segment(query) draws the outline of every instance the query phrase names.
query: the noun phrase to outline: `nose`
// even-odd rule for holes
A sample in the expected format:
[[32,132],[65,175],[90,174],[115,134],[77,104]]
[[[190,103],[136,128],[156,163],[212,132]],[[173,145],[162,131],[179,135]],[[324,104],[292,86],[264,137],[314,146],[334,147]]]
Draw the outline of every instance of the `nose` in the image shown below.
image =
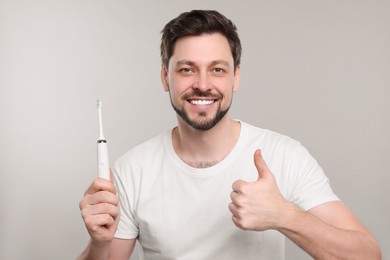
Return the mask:
[[205,92],[211,90],[212,86],[209,76],[207,72],[201,72],[203,73],[199,73],[193,86],[194,86],[194,89],[198,89],[200,91]]

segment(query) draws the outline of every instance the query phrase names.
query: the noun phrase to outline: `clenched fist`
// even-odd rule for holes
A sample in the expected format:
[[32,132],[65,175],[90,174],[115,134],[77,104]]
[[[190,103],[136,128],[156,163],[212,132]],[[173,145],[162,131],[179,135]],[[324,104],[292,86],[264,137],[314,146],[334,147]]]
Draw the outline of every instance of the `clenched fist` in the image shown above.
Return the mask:
[[111,181],[99,178],[95,179],[86,191],[84,197],[79,204],[82,216],[86,227],[90,235],[92,240],[96,243],[108,244],[113,240],[117,227],[119,219],[119,215],[118,200],[115,187],[113,182],[112,174],[111,177]]

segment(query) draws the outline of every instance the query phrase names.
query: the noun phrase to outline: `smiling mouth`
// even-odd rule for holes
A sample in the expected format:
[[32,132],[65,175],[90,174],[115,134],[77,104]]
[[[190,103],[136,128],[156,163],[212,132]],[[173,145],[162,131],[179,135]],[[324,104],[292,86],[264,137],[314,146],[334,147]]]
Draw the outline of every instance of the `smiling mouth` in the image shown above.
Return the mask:
[[214,103],[216,101],[213,99],[209,99],[205,100],[201,99],[202,100],[197,100],[193,99],[195,100],[188,100],[191,104],[201,106],[209,105]]

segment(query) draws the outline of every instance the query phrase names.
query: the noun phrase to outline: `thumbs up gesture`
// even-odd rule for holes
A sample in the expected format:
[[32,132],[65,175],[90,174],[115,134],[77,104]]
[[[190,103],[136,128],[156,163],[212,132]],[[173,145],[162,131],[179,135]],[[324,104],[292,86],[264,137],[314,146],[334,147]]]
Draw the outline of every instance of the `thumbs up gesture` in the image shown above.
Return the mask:
[[277,186],[275,178],[267,166],[261,154],[261,150],[256,150],[254,156],[254,161],[258,174],[258,179],[254,182],[246,182],[242,180],[239,180],[233,183],[232,188],[233,190],[230,195],[231,199],[231,203],[229,205],[229,209],[233,215],[232,218],[234,224],[238,227],[244,230],[251,230],[262,231],[270,229],[278,229],[283,220],[284,212],[290,208],[293,204],[284,199]]

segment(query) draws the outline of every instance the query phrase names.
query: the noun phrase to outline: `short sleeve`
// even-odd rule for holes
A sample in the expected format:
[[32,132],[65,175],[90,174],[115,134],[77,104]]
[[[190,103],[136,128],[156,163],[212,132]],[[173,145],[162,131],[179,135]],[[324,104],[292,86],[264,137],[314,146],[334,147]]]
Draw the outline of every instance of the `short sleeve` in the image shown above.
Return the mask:
[[131,166],[127,164],[123,165],[123,162],[116,162],[113,171],[115,183],[119,200],[120,218],[115,236],[116,238],[127,239],[132,239],[137,238],[139,234],[139,230],[138,225],[135,219],[134,214],[136,206],[137,198],[137,194],[136,181],[135,181]]
[[290,180],[293,180],[292,191],[292,202],[293,202],[306,211],[314,207],[326,202],[339,200],[331,188],[329,180],[322,169],[317,162],[303,146],[298,144],[293,154],[291,164],[292,171],[294,175]]

